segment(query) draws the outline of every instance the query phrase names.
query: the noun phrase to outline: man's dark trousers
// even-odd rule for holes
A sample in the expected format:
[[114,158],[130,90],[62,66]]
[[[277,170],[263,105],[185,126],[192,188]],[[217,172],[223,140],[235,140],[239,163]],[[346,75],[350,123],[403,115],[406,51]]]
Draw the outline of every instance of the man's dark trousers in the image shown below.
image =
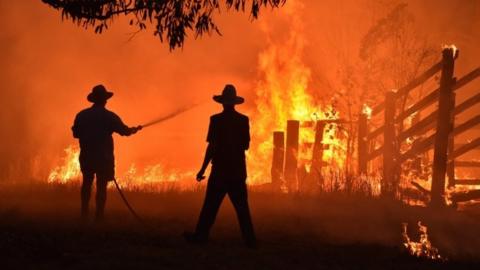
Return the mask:
[[[97,221],[103,219],[106,200],[107,190],[107,186],[108,182],[105,177],[99,176],[97,173],[96,186],[96,217]],[[86,218],[88,216],[89,208],[89,203],[91,195],[92,186],[94,179],[94,173],[90,173],[84,172],[83,175],[83,179],[81,189],[81,214],[82,218]]]
[[244,179],[239,180],[219,179],[211,176],[208,182],[205,200],[202,208],[196,230],[196,234],[200,237],[206,240],[208,237],[210,230],[213,225],[220,206],[225,196],[228,195],[235,209],[243,237],[246,243],[254,243],[256,240],[249,210],[247,196],[247,187]]

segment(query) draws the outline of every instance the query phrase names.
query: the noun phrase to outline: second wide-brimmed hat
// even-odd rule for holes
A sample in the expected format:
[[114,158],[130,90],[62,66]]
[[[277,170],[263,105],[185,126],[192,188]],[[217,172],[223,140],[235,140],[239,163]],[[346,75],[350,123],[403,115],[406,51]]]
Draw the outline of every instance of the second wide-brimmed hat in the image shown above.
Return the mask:
[[213,100],[219,103],[228,105],[232,105],[241,104],[244,102],[244,98],[237,95],[235,87],[231,84],[227,84],[224,88],[221,95],[215,95],[213,96]]
[[103,85],[98,85],[94,87],[89,95],[88,93],[87,100],[93,103],[102,102],[107,100],[113,96],[113,92],[109,92]]

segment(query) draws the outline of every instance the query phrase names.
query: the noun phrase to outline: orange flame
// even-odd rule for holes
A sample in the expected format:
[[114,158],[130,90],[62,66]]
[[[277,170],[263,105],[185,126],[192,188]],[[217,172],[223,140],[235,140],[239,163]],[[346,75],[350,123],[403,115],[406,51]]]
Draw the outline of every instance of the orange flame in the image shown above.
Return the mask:
[[60,183],[64,184],[65,183],[74,181],[79,180],[81,173],[80,169],[79,156],[79,147],[73,145],[69,145],[65,150],[65,156],[63,159],[63,165],[58,166],[53,169],[50,173],[47,179],[49,183]]
[[373,111],[371,107],[370,108],[367,104],[363,104],[362,109],[362,113],[366,115],[367,117],[367,119],[371,119],[372,114],[372,110]]
[[[168,170],[160,164],[145,167],[143,173],[139,173],[137,168],[133,163],[127,171],[118,178],[120,184],[127,190],[145,190],[154,191],[163,190],[167,188],[173,188],[183,190],[191,189],[194,187],[192,179],[194,178],[194,173],[189,171],[185,172],[180,172]],[[56,167],[51,171],[48,177],[48,183],[55,183],[60,184],[71,183],[75,183],[79,182],[81,175],[79,160],[79,154],[80,150],[78,146],[70,145],[65,150],[65,156],[62,160],[63,164]],[[188,182],[183,180],[189,180]]]
[[418,242],[412,241],[408,235],[407,231],[408,223],[402,223],[402,235],[404,239],[404,246],[410,254],[417,257],[421,257],[430,259],[435,260],[443,260],[439,253],[437,248],[433,247],[431,243],[428,238],[427,227],[421,224],[420,220],[417,224],[419,233],[420,234],[420,238]]
[[[254,139],[248,158],[248,164],[250,173],[249,178],[250,183],[264,183],[270,181],[270,174],[271,154],[273,149],[272,132],[278,130],[285,130],[287,120],[297,120],[301,122],[312,122],[325,119],[338,119],[341,115],[330,106],[322,108],[313,97],[309,84],[311,77],[311,69],[303,63],[302,56],[306,41],[302,33],[303,28],[302,21],[297,11],[303,7],[299,1],[291,1],[285,8],[291,27],[287,39],[283,42],[270,42],[269,47],[260,54],[258,65],[260,78],[256,85],[256,100],[257,110],[255,114],[252,129],[252,134]],[[323,160],[330,163],[335,161],[340,168],[344,166],[344,153],[338,155],[339,151],[344,152],[346,143],[337,136],[340,131],[336,124],[332,124],[324,131],[323,144],[330,146],[324,150]],[[304,166],[308,170],[311,165],[312,151],[315,135],[315,128],[313,124],[308,127],[301,127],[299,137],[299,153],[297,158],[300,166]],[[265,27],[266,34],[269,35],[268,28]]]

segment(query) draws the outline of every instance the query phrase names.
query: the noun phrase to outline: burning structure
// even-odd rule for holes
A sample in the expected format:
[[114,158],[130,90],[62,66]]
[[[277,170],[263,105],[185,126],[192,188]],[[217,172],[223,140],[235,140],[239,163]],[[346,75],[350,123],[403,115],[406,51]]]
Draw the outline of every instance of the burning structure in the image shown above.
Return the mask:
[[[368,164],[381,155],[383,159],[374,165],[383,169],[381,184],[381,193],[391,196],[402,197],[405,188],[415,187],[425,195],[431,196],[431,203],[437,205],[447,204],[445,188],[449,186],[453,203],[475,198],[478,191],[470,191],[462,196],[455,193],[463,188],[455,189],[457,185],[477,186],[476,179],[456,181],[455,166],[476,166],[476,162],[455,162],[455,159],[479,146],[479,138],[471,141],[456,150],[454,146],[454,137],[478,124],[476,116],[459,125],[454,124],[455,116],[475,105],[480,101],[476,95],[457,105],[455,101],[455,91],[480,76],[480,69],[477,68],[458,80],[453,78],[454,62],[458,55],[458,49],[454,46],[443,48],[443,59],[438,63],[397,91],[387,92],[384,102],[371,109],[365,105],[355,122],[358,126],[357,153],[357,175],[371,175]],[[295,190],[294,186],[298,183],[298,167],[297,162],[302,156],[299,150],[299,121],[288,120],[285,140],[282,132],[273,133],[275,146],[272,167],[272,182],[279,181],[283,177],[288,184],[289,190]],[[329,141],[339,136],[336,132],[344,121],[340,119],[319,119],[314,122],[315,133],[311,156],[309,173],[318,172],[317,179],[323,180],[322,164],[332,157],[336,158],[336,163],[330,163],[329,167],[341,165],[345,166],[345,160],[352,159],[348,155],[351,151],[324,153],[324,149],[329,149]],[[397,102],[405,95],[426,81],[441,70],[440,87],[418,101],[401,110],[397,109]],[[418,173],[428,166],[432,166],[431,175],[421,181],[431,182],[431,192],[416,182],[414,176],[404,174],[415,164],[405,162],[415,158]],[[372,116],[384,111],[383,124],[371,131],[367,124]],[[419,157],[433,148],[433,165],[425,164]],[[422,119],[419,118],[420,112],[438,101],[438,110],[430,111],[428,116]],[[376,146],[375,138],[383,133],[383,139],[379,147]],[[403,123],[410,117],[415,118],[415,122]],[[422,134],[431,132],[426,138]]]

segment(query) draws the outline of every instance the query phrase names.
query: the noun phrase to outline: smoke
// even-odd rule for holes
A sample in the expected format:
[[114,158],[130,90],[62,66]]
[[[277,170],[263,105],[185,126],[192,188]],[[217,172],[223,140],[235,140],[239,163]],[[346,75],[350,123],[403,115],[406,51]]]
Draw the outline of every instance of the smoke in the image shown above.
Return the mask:
[[144,128],[154,125],[159,124],[170,119],[174,118],[179,115],[192,109],[198,106],[200,104],[195,104],[187,107],[181,108],[173,112],[155,119],[144,124],[141,126]]
[[[109,103],[108,108],[120,115],[126,124],[135,126],[159,115],[163,115],[218,94],[226,83],[233,83],[246,101],[239,111],[255,111],[258,55],[270,44],[284,40],[285,30],[289,24],[285,10],[275,11],[263,10],[258,21],[250,22],[246,13],[221,13],[218,17],[223,36],[212,35],[198,39],[189,38],[183,49],[171,52],[153,36],[150,28],[129,40],[134,29],[125,20],[119,19],[101,36],[67,22],[62,22],[60,13],[35,0],[15,1],[0,0],[0,79],[2,83],[0,94],[0,181],[7,179],[45,179],[66,146],[76,143],[69,132],[76,112],[90,105],[85,99],[92,86],[101,83],[116,93]],[[302,59],[311,72],[312,95],[328,100],[341,86],[338,75],[339,67],[357,62],[359,42],[370,26],[399,1],[334,0],[324,1],[303,1],[304,8],[300,17],[304,26],[302,35],[306,38]],[[202,104],[155,128],[144,130],[130,138],[116,137],[117,170],[125,170],[132,163],[143,165],[160,163],[181,169],[191,169],[199,166],[204,148],[209,116],[222,108],[211,102]],[[480,41],[480,3],[474,0],[466,1],[411,1],[405,1],[415,17],[415,27],[434,45],[455,43],[462,51],[457,67],[460,75],[480,64],[478,48]],[[263,30],[266,24],[269,28],[269,37]]]

